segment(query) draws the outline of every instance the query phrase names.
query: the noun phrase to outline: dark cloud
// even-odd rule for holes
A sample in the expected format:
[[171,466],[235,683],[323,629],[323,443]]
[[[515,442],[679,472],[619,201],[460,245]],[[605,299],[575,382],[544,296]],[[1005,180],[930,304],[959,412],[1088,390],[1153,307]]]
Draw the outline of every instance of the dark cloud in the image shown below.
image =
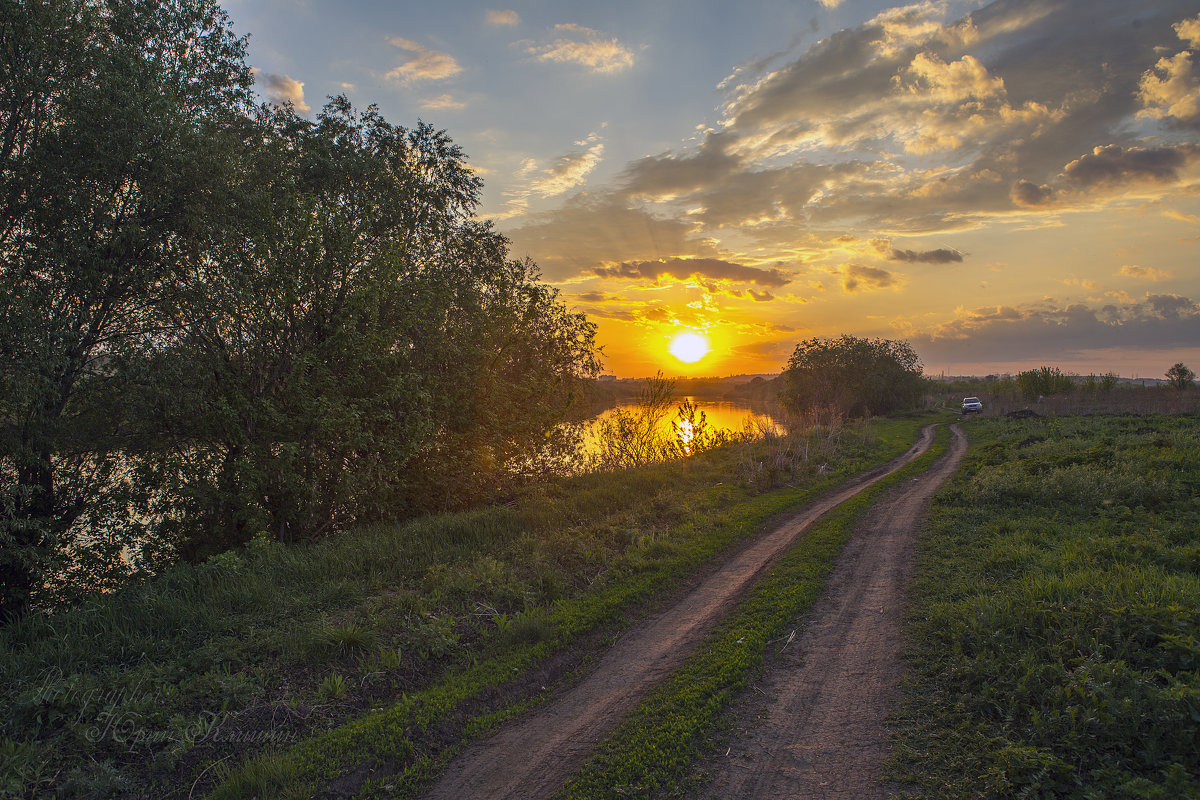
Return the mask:
[[1172,294],[1148,294],[1146,300],[1145,305],[1152,316],[1166,320],[1178,320],[1197,316],[1200,312],[1200,307],[1194,302],[1188,298]]
[[768,302],[775,299],[769,290],[761,293],[752,290],[748,290],[748,294],[752,297],[752,299],[758,302]]
[[644,318],[637,312],[625,309],[606,307],[599,308],[589,308],[587,311],[588,316],[611,319],[628,322],[639,322]]
[[1053,203],[1053,190],[1047,185],[1038,185],[1026,180],[1022,179],[1013,184],[1010,194],[1011,198],[1017,205],[1029,207],[1045,206]]
[[846,292],[854,292],[861,288],[866,289],[876,289],[892,287],[900,285],[900,279],[894,274],[886,270],[861,264],[850,264],[845,266],[842,272],[842,285]]
[[1070,162],[1064,167],[1062,175],[1066,180],[1080,187],[1089,187],[1099,184],[1114,184],[1140,180],[1149,180],[1163,182],[1178,180],[1178,170],[1200,156],[1200,146],[1189,143],[1150,148],[1133,147],[1125,148],[1115,144],[1095,147],[1092,152]]
[[1116,349],[1166,350],[1179,347],[1195,347],[1200,340],[1200,307],[1189,298],[1176,295],[1147,295],[1145,301],[1097,306],[1074,304],[1060,306],[1050,303],[976,310],[930,333],[908,338],[926,362],[990,363],[1020,361],[1053,363],[1085,357],[1089,354]]
[[671,258],[652,261],[623,262],[611,267],[595,267],[587,272],[601,278],[657,280],[668,277],[683,281],[695,279],[704,279],[756,284],[769,287],[779,287],[791,282],[790,276],[778,269],[765,270],[716,259],[692,258]]
[[707,137],[697,153],[686,156],[676,156],[665,154],[643,158],[630,163],[623,172],[624,194],[633,197],[654,197],[687,194],[711,185],[736,172],[741,168],[741,160],[724,152],[722,137],[717,133]]
[[695,235],[695,226],[686,220],[658,215],[644,209],[629,207],[623,198],[610,195],[598,197],[581,194],[571,198],[560,209],[532,215],[519,227],[505,231],[512,242],[511,252],[519,258],[529,254],[539,263],[546,278],[552,281],[578,276],[591,266],[604,261],[627,261],[677,256],[681,253],[703,256],[716,256],[715,247]]
[[888,260],[906,262],[915,262],[939,264],[963,261],[963,254],[956,250],[943,248],[927,251],[899,250],[893,248],[888,256]]
[[604,292],[593,291],[591,292],[587,292],[577,295],[577,299],[582,302],[595,303],[605,302],[607,300],[611,298]]

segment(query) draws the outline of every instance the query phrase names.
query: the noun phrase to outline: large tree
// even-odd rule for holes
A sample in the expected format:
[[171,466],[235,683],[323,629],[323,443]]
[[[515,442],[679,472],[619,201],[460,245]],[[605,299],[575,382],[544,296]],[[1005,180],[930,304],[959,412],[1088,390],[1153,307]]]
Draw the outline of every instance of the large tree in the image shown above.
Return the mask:
[[260,532],[285,541],[323,535],[352,523],[391,518],[476,500],[562,454],[562,422],[585,377],[596,372],[592,325],[566,310],[529,263],[508,261],[506,240],[472,215],[481,185],[447,135],[422,124],[411,130],[387,123],[373,107],[357,114],[345,98],[334,98],[311,123],[289,109],[260,108],[248,128],[236,213],[211,230],[212,246],[183,282],[183,289],[165,312],[170,342],[156,357],[141,417],[168,434],[147,458],[156,484],[179,487],[161,497],[160,517],[170,522],[186,555],[197,557],[241,543]]
[[1191,369],[1181,362],[1170,367],[1165,374],[1169,385],[1180,390],[1190,388],[1194,383],[1196,375]]
[[835,339],[817,337],[797,344],[784,372],[780,400],[791,413],[801,415],[814,408],[831,408],[850,415],[885,414],[911,406],[921,399],[924,388],[921,361],[906,341],[861,338],[845,335]]
[[0,0],[0,445],[0,616],[16,613],[26,605],[49,558],[66,546],[67,530],[108,499],[119,505],[130,483],[112,456],[124,446],[119,420],[121,365],[152,345],[161,323],[154,311],[172,278],[190,257],[217,195],[220,171],[210,132],[225,118],[249,107],[250,74],[244,63],[245,42],[231,33],[224,13],[210,0]]
[[597,372],[593,326],[565,308],[531,263],[509,260],[506,240],[474,215],[481,185],[448,135],[424,125],[409,129],[387,123],[373,107],[359,114],[337,97],[312,122],[285,108],[253,105],[244,42],[232,35],[224,14],[209,0],[0,0],[0,103],[0,253],[0,614],[20,613],[47,575],[77,574],[95,589],[103,567],[119,567],[149,549],[199,558],[263,534],[285,540],[322,535],[353,523],[462,504],[561,463],[571,439],[562,423],[580,394],[581,379]]

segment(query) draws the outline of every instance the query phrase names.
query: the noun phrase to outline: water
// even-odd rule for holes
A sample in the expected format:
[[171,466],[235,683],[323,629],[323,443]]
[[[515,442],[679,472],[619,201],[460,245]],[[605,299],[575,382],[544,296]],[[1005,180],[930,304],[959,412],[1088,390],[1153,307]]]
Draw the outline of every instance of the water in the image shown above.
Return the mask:
[[[697,420],[701,411],[705,416],[705,423],[710,431],[725,430],[741,432],[748,422],[756,427],[760,425],[782,430],[782,421],[770,413],[770,406],[766,404],[752,404],[745,402],[706,399],[689,396],[679,398],[658,425],[662,433],[672,438],[676,435],[677,409],[685,400],[691,401],[697,408]],[[639,408],[636,404],[620,404],[604,411],[592,419],[584,437],[584,452],[589,455],[597,453],[597,438],[600,423],[618,411],[636,412]]]

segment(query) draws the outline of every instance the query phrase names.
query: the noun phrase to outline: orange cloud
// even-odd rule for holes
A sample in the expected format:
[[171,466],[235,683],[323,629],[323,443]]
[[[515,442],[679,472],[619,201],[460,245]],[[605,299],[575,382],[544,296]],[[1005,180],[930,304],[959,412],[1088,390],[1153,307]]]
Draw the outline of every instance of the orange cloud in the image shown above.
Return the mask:
[[305,102],[303,89],[305,84],[286,75],[280,75],[263,72],[255,67],[251,71],[254,76],[256,84],[260,79],[265,83],[265,95],[270,102],[280,105],[291,103],[295,110],[302,113],[308,113],[312,108]]
[[1148,280],[1156,282],[1172,278],[1173,274],[1150,267],[1144,267],[1136,265],[1123,265],[1118,273],[1123,276]]
[[779,287],[790,283],[791,278],[779,269],[764,270],[717,259],[697,258],[671,258],[653,261],[623,262],[610,267],[597,267],[590,270],[591,274],[602,278],[658,280],[669,277],[681,281],[706,279],[732,282],[753,283],[766,287]]
[[860,264],[848,264],[841,270],[842,286],[846,292],[853,293],[860,289],[869,290],[887,288],[897,288],[903,285],[903,279],[896,274],[883,269]]
[[448,54],[433,50],[417,42],[400,37],[391,37],[387,41],[395,47],[413,54],[411,58],[386,73],[386,77],[405,85],[427,80],[441,80],[452,77],[462,72],[462,68],[454,57]]
[[576,24],[559,24],[553,29],[561,36],[550,43],[528,48],[528,52],[542,61],[579,64],[597,73],[613,73],[632,67],[634,62],[633,53],[615,38],[607,38],[599,31]]
[[486,19],[489,24],[496,26],[502,26],[511,27],[520,24],[520,16],[514,10],[487,10]]

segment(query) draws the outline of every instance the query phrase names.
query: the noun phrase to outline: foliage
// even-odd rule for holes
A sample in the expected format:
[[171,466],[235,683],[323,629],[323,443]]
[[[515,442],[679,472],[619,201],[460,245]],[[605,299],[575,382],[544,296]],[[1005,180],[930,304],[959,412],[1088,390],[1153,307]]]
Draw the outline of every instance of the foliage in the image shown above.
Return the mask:
[[616,408],[600,421],[597,436],[596,468],[601,470],[624,469],[663,461],[675,457],[674,439],[665,434],[662,426],[675,402],[673,381],[664,377],[661,371],[646,380],[635,400],[633,409]]
[[1088,392],[1109,392],[1116,388],[1118,384],[1119,377],[1116,373],[1108,372],[1101,375],[1089,374],[1079,387]]
[[[0,501],[4,520],[0,535],[0,616],[19,613],[46,574],[65,569],[56,559],[66,545],[81,545],[72,526],[106,518],[90,545],[94,567],[119,560],[121,551],[139,531],[135,513],[125,511],[139,499],[118,456],[127,435],[119,412],[127,378],[121,365],[153,344],[160,328],[153,306],[167,295],[171,276],[186,262],[214,208],[220,159],[212,157],[212,130],[249,107],[250,73],[244,63],[245,41],[234,37],[221,10],[210,0],[135,2],[131,0],[5,0],[0,6],[0,323]],[[106,584],[99,568],[91,576],[94,584]]]
[[925,384],[919,359],[908,343],[902,340],[867,339],[844,335],[836,339],[809,339],[797,345],[783,374],[783,387],[779,394],[780,401],[789,412],[799,418],[814,408],[830,408],[855,416],[886,414],[914,406],[922,396]]
[[971,425],[976,443],[958,475],[936,500],[921,552],[908,633],[912,681],[906,692],[892,777],[918,785],[929,798],[1174,798],[1200,795],[1200,732],[1197,631],[1200,627],[1197,530],[1200,511],[1193,488],[1200,477],[1200,426],[1193,416],[1110,416],[1027,420],[980,420]]
[[1018,373],[1015,380],[1020,391],[1026,400],[1031,401],[1041,397],[1069,393],[1074,389],[1074,382],[1057,367],[1042,366],[1038,368]]
[[46,607],[119,586],[129,573],[156,571],[178,554],[198,560],[263,534],[286,541],[323,536],[351,525],[473,503],[567,465],[577,431],[563,424],[581,397],[581,381],[597,373],[593,325],[565,308],[531,262],[509,260],[506,240],[474,215],[481,185],[447,135],[421,124],[411,130],[390,124],[373,108],[357,113],[345,98],[334,98],[312,122],[288,108],[253,107],[245,45],[212,0],[0,0],[0,377],[0,616],[16,616],[34,599]]
[[388,124],[373,108],[356,115],[345,98],[334,98],[311,124],[289,109],[261,109],[239,192],[251,211],[230,221],[210,257],[221,267],[190,272],[171,313],[173,343],[159,354],[151,369],[176,378],[148,397],[145,416],[173,434],[153,462],[157,482],[179,485],[162,509],[193,557],[236,545],[263,529],[284,542],[313,537],[354,524],[479,501],[513,480],[559,466],[572,442],[558,425],[577,398],[578,382],[596,371],[591,323],[566,311],[529,262],[507,261],[507,242],[486,224],[470,219],[480,186],[446,135],[421,124],[413,131]]
[[1180,390],[1190,388],[1194,383],[1196,376],[1193,371],[1181,362],[1176,364],[1166,371],[1166,377],[1168,382],[1172,387]]

